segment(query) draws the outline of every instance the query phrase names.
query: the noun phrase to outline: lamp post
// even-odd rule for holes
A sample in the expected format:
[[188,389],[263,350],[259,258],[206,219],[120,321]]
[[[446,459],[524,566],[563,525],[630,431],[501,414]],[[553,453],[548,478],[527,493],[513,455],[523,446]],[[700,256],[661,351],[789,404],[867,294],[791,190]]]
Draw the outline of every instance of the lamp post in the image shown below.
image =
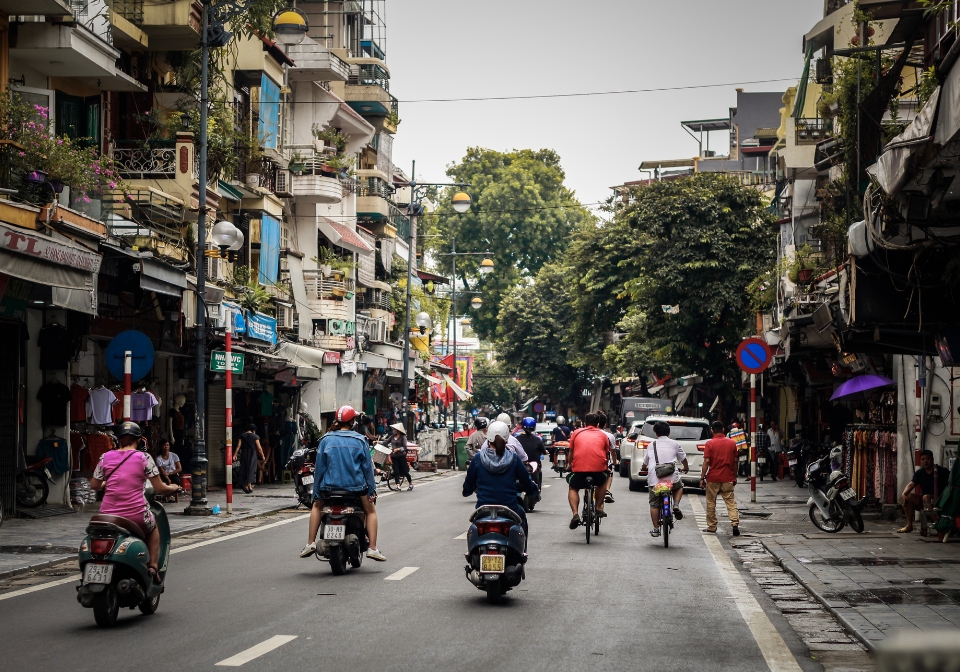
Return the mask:
[[[206,205],[209,98],[209,56],[211,48],[222,48],[229,43],[233,35],[226,28],[227,23],[251,7],[256,0],[202,0],[200,121],[198,142],[199,160],[198,180],[199,208],[197,226],[196,282],[197,302],[195,338],[196,434],[192,467],[192,481],[191,500],[184,512],[189,515],[208,515],[212,512],[206,500],[208,462],[205,436],[206,332],[205,277],[206,229],[207,209]],[[293,44],[303,39],[307,31],[306,16],[294,8],[278,13],[274,20],[274,29],[283,44]],[[242,238],[239,243],[235,240],[226,247],[242,246]],[[283,40],[293,40],[295,35],[300,35],[296,42]]]

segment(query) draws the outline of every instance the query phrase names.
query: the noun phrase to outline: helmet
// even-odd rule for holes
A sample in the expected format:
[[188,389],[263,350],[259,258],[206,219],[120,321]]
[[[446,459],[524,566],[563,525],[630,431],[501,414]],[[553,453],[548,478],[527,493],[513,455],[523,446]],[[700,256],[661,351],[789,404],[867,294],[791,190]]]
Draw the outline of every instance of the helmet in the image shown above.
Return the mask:
[[503,423],[509,427],[511,420],[510,416],[507,413],[503,412],[497,416],[496,421]]
[[474,421],[474,425],[477,430],[487,429],[488,424],[488,419],[484,417],[477,417]]
[[536,421],[533,417],[529,417],[529,416],[524,418],[522,422],[522,426],[524,430],[531,430],[535,429],[536,425]]
[[352,423],[357,416],[357,413],[353,407],[348,405],[346,405],[339,408],[336,413],[336,418],[337,422],[345,424]]
[[125,421],[115,427],[115,434],[117,437],[128,436],[133,436],[138,438],[142,436],[142,431],[139,425],[133,422]]
[[509,439],[510,434],[508,425],[505,423],[498,420],[489,425],[487,436],[489,441],[492,443],[493,439],[498,436],[502,437],[505,441]]
[[565,420],[564,416],[558,416],[556,420],[557,424],[561,425],[565,424]]

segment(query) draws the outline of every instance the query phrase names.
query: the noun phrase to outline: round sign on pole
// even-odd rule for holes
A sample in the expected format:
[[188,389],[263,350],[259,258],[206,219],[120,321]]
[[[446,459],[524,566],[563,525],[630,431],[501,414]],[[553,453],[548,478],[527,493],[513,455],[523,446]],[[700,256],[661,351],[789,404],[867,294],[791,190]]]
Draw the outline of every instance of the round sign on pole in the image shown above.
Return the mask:
[[538,402],[534,404],[533,409],[535,413],[541,413],[544,411],[545,407],[543,403],[539,402]]
[[153,366],[155,354],[154,348],[149,338],[142,332],[134,330],[129,330],[120,333],[112,339],[106,350],[106,363],[109,371],[116,379],[124,380],[124,354],[126,350],[132,352],[131,373],[131,379],[136,382],[148,375]]
[[738,347],[736,353],[736,360],[739,367],[745,372],[751,374],[758,374],[767,369],[771,362],[772,358],[772,354],[766,343],[762,340],[758,338],[749,338],[742,341]]

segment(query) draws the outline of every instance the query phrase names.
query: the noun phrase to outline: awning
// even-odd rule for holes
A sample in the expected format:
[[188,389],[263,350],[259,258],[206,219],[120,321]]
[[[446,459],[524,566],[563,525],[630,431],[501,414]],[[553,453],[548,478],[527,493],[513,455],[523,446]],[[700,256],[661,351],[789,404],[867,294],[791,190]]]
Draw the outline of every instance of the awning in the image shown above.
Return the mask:
[[0,252],[0,269],[6,274],[43,285],[78,290],[89,290],[92,286],[91,276],[99,272],[102,255],[85,247],[53,238],[36,232],[0,224],[0,237],[9,242]]
[[378,354],[370,352],[363,352],[360,356],[358,361],[366,363],[369,369],[386,369],[388,366],[388,358]]
[[286,257],[294,300],[299,314],[298,337],[302,339],[310,338],[312,334],[312,316],[309,306],[305,285],[301,259],[293,254]]
[[318,217],[318,226],[321,232],[333,243],[343,248],[361,255],[373,254],[374,250],[354,231],[347,226],[324,217]]
[[[922,151],[931,138],[933,122],[937,112],[941,89],[937,89],[904,131],[889,142],[873,167],[877,181],[887,196],[897,196],[912,176],[911,168],[914,156]],[[949,140],[948,133],[953,133],[960,124],[960,116],[947,109],[942,109],[936,130],[937,142],[945,142]],[[949,93],[949,87],[945,86],[942,92],[960,97],[960,83],[955,83],[953,92]]]
[[442,384],[444,381],[441,379],[430,375],[426,373],[421,369],[418,366],[415,370],[418,376],[419,375],[428,381],[435,384]]
[[189,287],[184,271],[179,270],[155,260],[147,258],[140,259],[141,268],[140,285],[142,289],[170,296],[181,297],[183,291]]
[[454,382],[450,376],[445,373],[441,373],[444,380],[450,387],[461,401],[465,401],[471,397],[471,394],[464,390]]
[[221,196],[230,200],[238,202],[242,200],[243,194],[237,189],[222,180],[218,180],[217,190]]
[[309,346],[296,344],[288,342],[282,342],[276,352],[277,355],[298,366],[312,366],[322,370],[324,365],[323,359],[325,350]]
[[446,277],[421,270],[417,270],[416,272],[421,281],[433,281],[434,283],[449,284],[450,280]]
[[536,396],[529,399],[518,409],[522,411],[528,408],[536,399],[537,398]]
[[693,387],[686,387],[678,394],[674,402],[674,408],[679,412],[683,407],[693,390]]

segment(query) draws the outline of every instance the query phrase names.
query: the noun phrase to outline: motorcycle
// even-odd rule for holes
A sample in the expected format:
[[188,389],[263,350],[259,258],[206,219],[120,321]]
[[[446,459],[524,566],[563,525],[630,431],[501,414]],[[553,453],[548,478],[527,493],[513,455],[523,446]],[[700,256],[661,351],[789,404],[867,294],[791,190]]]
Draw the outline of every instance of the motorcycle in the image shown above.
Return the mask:
[[570,443],[566,441],[559,441],[554,444],[556,450],[555,455],[555,460],[552,469],[562,477],[567,468],[567,455]]
[[[154,582],[148,570],[149,554],[141,526],[132,520],[112,515],[96,514],[91,519],[80,547],[78,558],[82,578],[77,590],[77,600],[84,607],[93,609],[96,622],[100,627],[112,627],[116,622],[120,608],[138,608],[143,615],[150,615],[156,612],[165,586]],[[158,504],[152,487],[148,485],[144,493],[156,521],[160,535],[159,578],[163,582],[168,566],[171,539],[169,523],[164,508]]]
[[526,539],[520,516],[508,507],[496,505],[487,505],[479,508],[471,515],[468,533],[465,572],[467,579],[480,590],[485,591],[488,603],[498,605],[503,594],[520,584],[525,575],[524,568],[527,558],[525,553]]
[[839,446],[832,449],[830,454],[811,462],[806,469],[808,490],[810,494],[808,501],[810,519],[817,528],[825,532],[832,533],[838,532],[848,523],[857,534],[864,532],[864,525],[860,510],[861,504],[854,489],[850,487],[849,479],[840,469],[840,459],[843,451]]
[[757,450],[757,475],[762,482],[765,476],[769,476],[775,481],[775,475],[772,470],[775,461],[769,449],[765,447]]
[[738,448],[738,475],[742,477],[749,477],[750,475],[749,448]]
[[294,451],[284,468],[293,475],[295,490],[299,503],[308,509],[312,506],[314,476],[317,448],[302,448]]
[[53,483],[54,479],[47,465],[53,462],[49,457],[40,458],[27,455],[26,460],[26,466],[18,470],[15,479],[17,505],[26,508],[35,508],[44,504],[49,496],[49,483]]
[[322,561],[328,559],[333,575],[342,575],[346,573],[348,564],[355,569],[361,566],[364,555],[370,546],[365,526],[366,515],[359,500],[355,494],[347,491],[336,490],[324,493],[321,523],[321,530],[324,549],[318,544],[317,558]]
[[[533,511],[537,503],[540,499],[540,495],[533,496],[523,491],[518,481],[516,485],[517,489],[517,502],[528,512]],[[530,473],[532,479],[539,489],[542,489],[542,472],[539,461],[529,461],[524,464]]]

